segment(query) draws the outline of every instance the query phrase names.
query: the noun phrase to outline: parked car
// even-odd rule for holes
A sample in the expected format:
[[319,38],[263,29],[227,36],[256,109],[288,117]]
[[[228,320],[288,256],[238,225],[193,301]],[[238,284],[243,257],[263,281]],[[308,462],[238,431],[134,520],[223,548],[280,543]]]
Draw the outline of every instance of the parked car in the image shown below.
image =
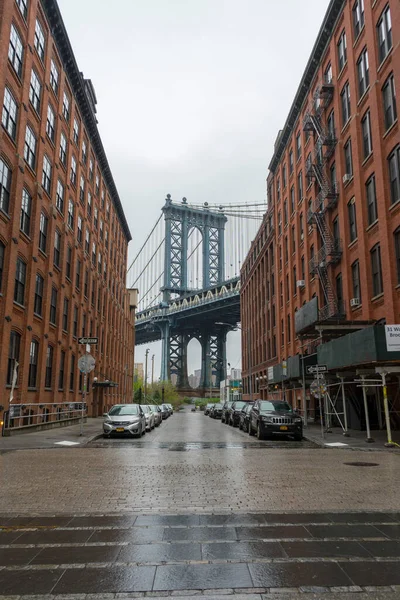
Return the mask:
[[239,424],[240,412],[243,407],[245,403],[244,401],[237,401],[233,402],[231,407],[227,410],[227,417],[226,417],[228,424],[234,427],[238,426]]
[[162,413],[162,419],[164,420],[168,418],[169,416],[169,410],[165,403],[160,405],[160,406]]
[[250,411],[254,404],[253,402],[245,402],[245,403],[241,410],[239,418],[239,429],[244,431],[247,432],[249,431],[249,419]]
[[146,430],[151,431],[155,426],[155,419],[154,414],[149,405],[141,405],[141,407],[145,416],[146,426]]
[[146,424],[145,415],[141,406],[137,404],[118,404],[120,405],[115,405],[106,413],[104,413],[103,432],[103,437],[109,437],[114,434],[122,434],[132,436],[140,437],[146,433]]
[[170,416],[172,416],[174,412],[173,407],[173,405],[169,403],[165,405],[167,406],[169,410]]
[[209,416],[212,418],[216,419],[220,419],[222,415],[222,404],[220,403],[216,403],[212,405]]
[[154,415],[155,423],[155,427],[158,427],[162,422],[162,412],[160,406],[156,405],[149,405],[150,409],[153,411]]
[[204,410],[204,416],[206,416],[210,414],[210,411],[214,405],[214,403],[207,403]]
[[233,402],[229,401],[225,401],[225,403],[223,404],[221,420],[222,423],[228,423],[227,418],[227,413],[231,406],[232,406]]
[[249,435],[257,434],[258,439],[263,439],[267,436],[292,436],[295,440],[300,441],[303,435],[303,423],[301,418],[286,401],[264,400],[257,400],[254,404],[250,412],[250,420]]

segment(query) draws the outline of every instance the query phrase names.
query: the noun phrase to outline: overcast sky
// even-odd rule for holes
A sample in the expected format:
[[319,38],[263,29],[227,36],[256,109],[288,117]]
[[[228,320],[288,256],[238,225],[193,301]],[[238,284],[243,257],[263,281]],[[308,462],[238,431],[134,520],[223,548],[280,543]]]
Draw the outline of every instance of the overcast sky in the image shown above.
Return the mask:
[[[58,0],[80,70],[93,82],[97,94],[99,128],[132,234],[130,257],[134,255],[159,215],[167,192],[178,201],[185,195],[192,202],[259,202],[265,200],[265,180],[277,133],[283,126],[330,0],[153,0]],[[234,341],[229,344],[228,359],[234,367],[240,360],[240,345]],[[196,368],[196,353],[191,352],[190,370]],[[139,346],[136,360],[141,361],[145,349]],[[150,351],[159,354],[157,345]]]

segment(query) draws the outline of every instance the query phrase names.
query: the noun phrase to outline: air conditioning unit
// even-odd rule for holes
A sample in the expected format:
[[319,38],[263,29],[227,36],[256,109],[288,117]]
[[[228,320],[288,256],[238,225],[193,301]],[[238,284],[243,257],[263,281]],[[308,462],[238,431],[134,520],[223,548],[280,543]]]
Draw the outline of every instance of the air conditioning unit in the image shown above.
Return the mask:
[[350,306],[352,307],[356,307],[360,305],[360,299],[358,298],[354,298],[350,299]]
[[297,288],[301,288],[305,287],[305,280],[297,280],[296,284]]
[[343,184],[345,184],[349,182],[351,180],[352,176],[351,174],[347,173],[343,176]]

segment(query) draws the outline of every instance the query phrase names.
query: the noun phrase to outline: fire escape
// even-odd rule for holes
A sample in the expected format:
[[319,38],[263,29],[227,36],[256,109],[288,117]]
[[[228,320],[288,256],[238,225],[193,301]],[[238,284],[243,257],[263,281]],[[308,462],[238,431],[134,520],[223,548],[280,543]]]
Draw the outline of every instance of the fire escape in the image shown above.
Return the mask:
[[332,83],[323,83],[316,89],[311,107],[305,116],[303,126],[304,131],[308,131],[314,133],[315,145],[313,154],[306,164],[306,175],[308,179],[314,179],[319,191],[316,197],[312,202],[308,212],[307,219],[309,224],[316,224],[320,236],[321,246],[319,250],[310,261],[309,266],[311,275],[318,275],[321,285],[325,301],[325,305],[319,310],[319,320],[322,321],[341,316],[342,310],[338,303],[337,297],[327,267],[339,263],[342,253],[341,239],[335,239],[326,221],[326,211],[335,207],[338,201],[338,190],[336,181],[332,181],[328,167],[328,162],[334,153],[337,142],[334,127],[327,127],[323,120],[327,108],[332,101],[334,88]]

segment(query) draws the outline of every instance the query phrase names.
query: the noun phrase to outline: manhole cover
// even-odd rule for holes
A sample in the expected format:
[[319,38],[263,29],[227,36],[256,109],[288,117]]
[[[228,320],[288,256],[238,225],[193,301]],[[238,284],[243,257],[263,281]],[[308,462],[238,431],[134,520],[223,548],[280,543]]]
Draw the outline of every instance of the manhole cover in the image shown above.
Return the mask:
[[366,462],[345,462],[344,464],[349,466],[362,467],[370,467],[379,466],[379,464],[378,463]]

